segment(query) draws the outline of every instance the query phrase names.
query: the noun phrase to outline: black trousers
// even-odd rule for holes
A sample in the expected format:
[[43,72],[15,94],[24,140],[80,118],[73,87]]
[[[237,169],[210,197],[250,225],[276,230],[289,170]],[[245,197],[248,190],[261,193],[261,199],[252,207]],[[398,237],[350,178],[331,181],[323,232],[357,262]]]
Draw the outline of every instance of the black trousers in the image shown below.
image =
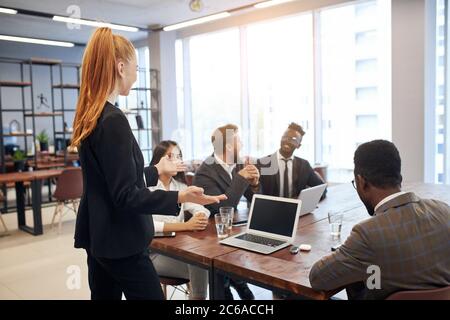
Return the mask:
[[88,277],[92,300],[121,300],[122,292],[128,300],[163,300],[164,296],[160,284],[158,276],[150,259],[148,249],[136,255],[124,258],[116,259],[99,258],[92,256],[87,249]]

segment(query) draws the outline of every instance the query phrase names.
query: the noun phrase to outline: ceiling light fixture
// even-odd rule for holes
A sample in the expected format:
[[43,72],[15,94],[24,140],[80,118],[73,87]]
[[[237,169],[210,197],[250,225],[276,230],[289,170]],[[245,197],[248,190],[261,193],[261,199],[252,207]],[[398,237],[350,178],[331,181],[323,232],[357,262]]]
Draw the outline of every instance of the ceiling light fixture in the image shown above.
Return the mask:
[[90,26],[93,27],[108,27],[112,29],[124,31],[135,32],[139,31],[139,28],[135,27],[128,26],[115,24],[104,22],[90,20],[74,18],[54,15],[53,18],[54,21],[69,23],[84,25]]
[[253,6],[256,8],[264,8],[269,7],[280,4],[290,2],[293,0],[270,0],[272,1],[267,1],[258,3]]
[[200,12],[203,8],[204,6],[202,0],[191,0],[189,4],[190,9],[195,12]]
[[74,43],[68,42],[57,41],[40,39],[23,37],[12,36],[4,35],[0,35],[0,40],[9,41],[19,42],[36,44],[47,45],[55,46],[68,47],[74,47]]
[[0,13],[11,14],[17,14],[17,10],[6,8],[1,8],[0,6]]
[[171,25],[167,26],[162,29],[165,31],[170,31],[179,29],[187,27],[212,21],[228,17],[232,14],[229,12],[222,12],[220,13],[211,15],[191,20]]

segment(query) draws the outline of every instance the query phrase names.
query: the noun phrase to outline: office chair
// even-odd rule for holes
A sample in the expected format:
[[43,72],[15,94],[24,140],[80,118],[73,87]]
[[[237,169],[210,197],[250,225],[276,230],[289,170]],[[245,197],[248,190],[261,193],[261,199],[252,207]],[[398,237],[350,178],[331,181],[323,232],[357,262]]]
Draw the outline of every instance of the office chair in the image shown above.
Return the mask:
[[[62,219],[64,206],[70,210],[75,212],[75,216],[77,214],[79,199],[81,198],[83,189],[82,173],[81,168],[77,168],[68,168],[64,170],[57,180],[55,194],[54,192],[54,197],[57,201],[57,202],[51,224],[51,228],[53,228],[56,216],[59,215],[58,230],[58,235],[61,231]],[[72,209],[65,204],[72,203]]]
[[[188,296],[190,292],[189,289],[190,280],[188,279],[179,278],[171,277],[159,276],[159,278],[165,298],[168,300],[172,299],[175,292],[177,290],[183,293],[187,296]],[[167,294],[167,286],[173,286],[174,290],[169,298]],[[185,289],[181,286],[186,285],[186,289]]]
[[446,287],[426,290],[422,290],[400,291],[392,294],[385,300],[450,300],[450,286]]

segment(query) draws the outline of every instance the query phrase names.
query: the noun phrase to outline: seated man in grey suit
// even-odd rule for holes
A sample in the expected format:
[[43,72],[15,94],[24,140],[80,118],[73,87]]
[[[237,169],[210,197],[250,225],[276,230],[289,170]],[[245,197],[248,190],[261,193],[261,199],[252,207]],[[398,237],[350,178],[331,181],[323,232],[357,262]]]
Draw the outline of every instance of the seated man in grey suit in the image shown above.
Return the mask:
[[390,141],[376,140],[360,145],[354,154],[354,184],[361,200],[372,217],[354,226],[349,237],[335,252],[321,259],[313,265],[309,277],[312,288],[318,290],[332,290],[346,286],[349,299],[383,299],[397,291],[431,289],[450,285],[450,257],[449,253],[450,235],[450,207],[445,203],[435,200],[426,200],[420,198],[412,192],[401,192],[401,159],[397,149]]
[[[294,151],[300,148],[303,137],[305,133],[302,127],[295,123],[291,123],[283,135],[280,142],[280,149],[273,154],[258,160],[257,164],[261,172],[260,182],[261,186],[261,193],[266,195],[277,196],[288,198],[297,198],[302,190],[308,187],[312,187],[325,183],[322,179],[313,169],[307,160],[292,155]],[[325,191],[322,197],[325,198]]]
[[[206,206],[211,212],[211,216],[220,211],[218,207],[229,206],[236,208],[243,195],[250,203],[254,193],[258,191],[259,185],[259,170],[253,165],[247,164],[243,164],[239,156],[241,148],[241,143],[237,126],[229,124],[218,128],[214,132],[211,139],[214,150],[214,154],[206,159],[198,169],[193,180],[193,184],[203,188],[205,193],[213,195],[218,194],[226,194],[227,200],[222,201],[218,204]],[[255,298],[245,282],[234,280],[231,279],[231,284],[237,291],[241,298],[247,300]],[[225,284],[225,299],[232,299],[232,295],[229,288],[230,282],[228,278]]]
[[211,138],[214,150],[214,154],[207,158],[198,169],[193,180],[194,185],[204,188],[205,191],[212,195],[225,193],[228,199],[216,204],[205,206],[213,213],[218,213],[219,207],[228,206],[237,207],[243,195],[250,203],[254,193],[259,190],[259,171],[254,165],[248,164],[243,164],[239,156],[241,148],[241,143],[237,126],[232,124],[228,124],[216,129]]

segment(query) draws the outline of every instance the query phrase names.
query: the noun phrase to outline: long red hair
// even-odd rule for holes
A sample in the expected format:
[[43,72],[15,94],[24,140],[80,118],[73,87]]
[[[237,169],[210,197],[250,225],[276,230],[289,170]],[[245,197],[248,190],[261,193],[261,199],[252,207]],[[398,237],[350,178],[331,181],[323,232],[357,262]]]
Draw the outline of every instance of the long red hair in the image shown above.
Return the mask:
[[135,48],[129,40],[119,35],[113,34],[110,28],[103,27],[97,29],[91,37],[84,52],[81,70],[81,80],[80,93],[76,108],[76,112],[73,125],[74,129],[71,146],[78,147],[84,139],[90,135],[95,128],[98,120],[102,112],[107,99],[115,88],[118,74],[116,68],[117,60],[129,61],[135,56]]

